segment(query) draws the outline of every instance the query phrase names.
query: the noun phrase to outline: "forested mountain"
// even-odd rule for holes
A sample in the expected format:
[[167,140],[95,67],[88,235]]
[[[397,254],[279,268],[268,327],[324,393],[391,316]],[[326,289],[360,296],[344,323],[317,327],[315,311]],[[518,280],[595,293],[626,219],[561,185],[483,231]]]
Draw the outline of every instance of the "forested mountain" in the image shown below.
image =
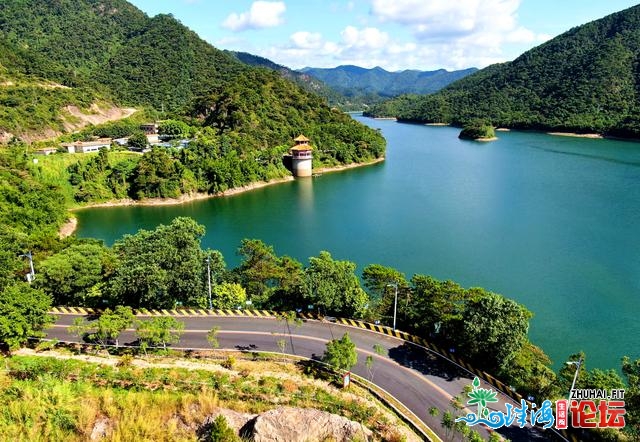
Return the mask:
[[436,92],[449,84],[478,70],[474,68],[450,72],[443,69],[432,71],[407,70],[398,72],[390,72],[378,67],[368,69],[347,65],[334,68],[305,68],[301,71],[321,80],[342,94],[348,97],[364,96],[375,97],[379,99],[393,97],[403,94],[426,94]]
[[160,15],[150,18],[124,0],[61,0],[53,2],[44,2],[36,0],[7,0],[0,9],[0,38],[4,43],[21,49],[21,53],[8,67],[25,74],[31,74],[54,81],[68,87],[89,86],[106,94],[126,105],[144,104],[159,108],[164,105],[171,109],[176,109],[188,103],[193,97],[208,91],[243,70],[243,65],[225,53],[214,48],[169,15]]
[[640,137],[640,105],[638,98],[640,83],[640,6],[636,6],[573,29],[525,53],[512,62],[490,66],[449,86],[438,93],[426,96],[404,96],[382,104],[368,113],[373,116],[395,116],[402,120],[459,124],[478,118],[488,119],[496,126],[599,133],[624,136]]
[[278,72],[284,77],[296,83],[306,90],[317,94],[326,99],[329,105],[345,111],[362,110],[368,108],[370,104],[376,103],[383,100],[376,94],[363,94],[348,88],[343,88],[342,92],[338,92],[335,86],[330,86],[323,81],[310,74],[300,71],[293,70],[287,67],[278,64],[268,59],[248,53],[240,52],[230,52],[237,58],[248,65],[264,67]]
[[[311,139],[315,148],[314,163],[317,167],[364,161],[384,156],[385,141],[379,133],[328,107],[322,99],[268,69],[248,66],[235,57],[208,44],[168,14],[150,18],[124,0],[5,0],[0,7],[0,134],[9,132],[19,136],[34,131],[44,134],[68,129],[70,104],[91,113],[97,104],[112,103],[143,108],[148,115],[163,117],[162,129],[177,136],[190,136],[193,141],[182,151],[160,148],[134,158],[123,158],[107,153],[66,162],[61,157],[57,171],[54,159],[34,166],[24,157],[7,169],[8,175],[29,177],[55,192],[61,190],[67,204],[123,198],[172,197],[197,191],[214,193],[253,182],[282,177],[289,174],[281,161],[296,136],[303,133]],[[104,127],[91,128],[69,136],[75,140],[97,136],[121,137],[134,134],[139,121],[125,121]],[[24,194],[15,185],[15,180],[0,180],[0,216],[4,207],[11,207],[15,194]],[[14,139],[18,151],[27,149]],[[56,224],[60,217],[49,217]],[[141,132],[143,147],[147,139]]]
[[[160,15],[150,18],[124,0],[6,0],[0,8],[0,70],[0,99],[5,108],[0,113],[0,129],[17,135],[32,130],[62,129],[64,125],[64,106],[73,105],[86,109],[98,99],[124,106],[143,107],[173,115],[196,117],[233,141],[231,147],[244,151],[286,144],[302,131],[308,134],[317,146],[329,146],[338,142],[351,147],[375,144],[375,152],[382,152],[384,143],[379,135],[337,112],[333,112],[315,95],[264,69],[248,66],[229,53],[216,49],[169,15]],[[55,83],[55,87],[37,89],[34,85]],[[356,160],[362,156],[352,153],[343,157]],[[214,103],[218,98],[226,101]],[[336,159],[327,158],[329,164]]]
[[341,106],[347,99],[323,82],[312,76],[304,73],[293,70],[285,66],[276,63],[266,58],[244,52],[229,52],[229,53],[245,64],[253,66],[262,67],[279,72],[285,78],[296,83],[304,89],[308,91],[316,94],[326,99],[331,106]]

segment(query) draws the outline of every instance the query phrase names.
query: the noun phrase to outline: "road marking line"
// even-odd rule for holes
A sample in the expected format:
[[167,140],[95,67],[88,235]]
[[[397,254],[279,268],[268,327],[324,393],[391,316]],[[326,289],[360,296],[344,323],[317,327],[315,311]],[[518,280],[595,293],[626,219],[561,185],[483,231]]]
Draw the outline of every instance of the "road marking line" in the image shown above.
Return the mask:
[[[450,399],[452,396],[443,389],[421,375],[411,368],[402,366],[401,364],[389,358],[371,351],[355,347],[359,352],[379,358],[399,367],[410,373],[415,377],[427,384],[433,389],[437,391],[446,398]],[[229,334],[260,335],[269,336],[282,336],[309,340],[328,343],[329,339],[293,334],[277,332],[240,331],[226,330],[219,330],[218,335]],[[184,333],[195,333],[202,334],[207,333],[211,330],[203,330],[192,329],[190,330],[183,330]],[[71,326],[65,325],[60,325],[56,324],[52,326],[58,328],[68,328]],[[127,329],[124,331],[136,331],[133,329]]]

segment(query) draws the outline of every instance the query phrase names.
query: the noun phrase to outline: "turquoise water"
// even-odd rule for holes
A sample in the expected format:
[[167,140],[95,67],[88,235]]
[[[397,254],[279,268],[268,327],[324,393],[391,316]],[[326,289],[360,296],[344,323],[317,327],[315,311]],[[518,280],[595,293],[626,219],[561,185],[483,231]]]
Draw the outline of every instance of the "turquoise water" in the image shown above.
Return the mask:
[[322,250],[329,250],[335,258],[353,260],[362,268],[371,262],[396,267],[407,274],[422,273],[454,280],[466,286],[481,286],[522,302],[535,314],[530,332],[531,340],[544,348],[558,366],[571,353],[584,349],[589,367],[618,368],[623,355],[640,358],[640,325],[638,321],[640,288],[640,144],[620,141],[570,138],[523,132],[501,132],[497,142],[481,143],[457,140],[458,129],[405,124],[356,117],[369,125],[381,129],[389,143],[386,163],[263,188],[236,196],[199,201],[179,206],[102,208],[79,211],[79,235],[101,238],[110,244],[124,234],[166,223],[176,216],[190,216],[206,226],[205,246],[221,250],[230,266],[239,263],[235,252],[242,238],[259,238],[274,246],[277,253],[291,255],[304,262]]

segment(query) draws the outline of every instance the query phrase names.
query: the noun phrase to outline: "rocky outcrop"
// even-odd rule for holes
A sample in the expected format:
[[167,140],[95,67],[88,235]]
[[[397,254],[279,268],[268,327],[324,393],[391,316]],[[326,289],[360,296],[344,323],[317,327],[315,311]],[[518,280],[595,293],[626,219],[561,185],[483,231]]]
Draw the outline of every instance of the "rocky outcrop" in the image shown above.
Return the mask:
[[331,440],[336,442],[359,440],[365,441],[372,440],[373,432],[362,425],[340,416],[314,409],[305,409],[289,407],[280,407],[258,415],[253,414],[241,413],[226,409],[220,409],[218,413],[207,417],[197,432],[199,440],[209,440],[212,425],[218,415],[223,415],[226,419],[228,425],[236,431],[243,439],[258,442],[307,442]]
[[112,423],[110,419],[104,416],[98,418],[94,424],[93,428],[90,435],[89,440],[94,441],[100,440],[106,437],[111,430],[112,426]]
[[299,442],[333,440],[337,441],[368,440],[372,437],[372,432],[360,424],[349,420],[343,417],[314,409],[305,409],[282,407],[263,413],[247,424],[252,427],[250,432],[244,431],[254,442]]

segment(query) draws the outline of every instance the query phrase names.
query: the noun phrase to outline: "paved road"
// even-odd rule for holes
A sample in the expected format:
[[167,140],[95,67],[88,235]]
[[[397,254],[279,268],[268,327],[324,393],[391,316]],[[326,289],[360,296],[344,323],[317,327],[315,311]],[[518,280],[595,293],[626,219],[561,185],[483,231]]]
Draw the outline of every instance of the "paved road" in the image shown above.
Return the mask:
[[[206,340],[206,334],[214,325],[220,328],[218,336],[220,348],[256,351],[280,352],[277,341],[286,338],[286,353],[313,358],[321,358],[328,340],[341,337],[347,331],[358,350],[358,363],[351,371],[368,379],[369,374],[365,364],[366,358],[369,354],[374,357],[373,370],[373,381],[398,399],[444,439],[445,435],[440,424],[440,418],[429,415],[428,411],[432,406],[442,410],[450,409],[449,403],[452,396],[461,395],[463,388],[471,383],[472,376],[443,358],[400,339],[362,329],[332,323],[308,320],[300,326],[290,325],[272,318],[230,317],[179,317],[185,324],[185,330],[177,347],[211,349]],[[49,337],[67,341],[76,339],[66,329],[78,315],[59,315],[55,326],[47,332]],[[548,440],[543,433],[514,429],[502,429],[497,431],[513,441]],[[132,343],[136,340],[132,331],[125,331],[120,338],[120,343]],[[383,356],[376,354],[373,347],[377,343],[385,349]],[[489,435],[486,430],[475,427],[485,438]],[[495,409],[505,410],[502,401]],[[511,400],[503,396],[503,400]]]

